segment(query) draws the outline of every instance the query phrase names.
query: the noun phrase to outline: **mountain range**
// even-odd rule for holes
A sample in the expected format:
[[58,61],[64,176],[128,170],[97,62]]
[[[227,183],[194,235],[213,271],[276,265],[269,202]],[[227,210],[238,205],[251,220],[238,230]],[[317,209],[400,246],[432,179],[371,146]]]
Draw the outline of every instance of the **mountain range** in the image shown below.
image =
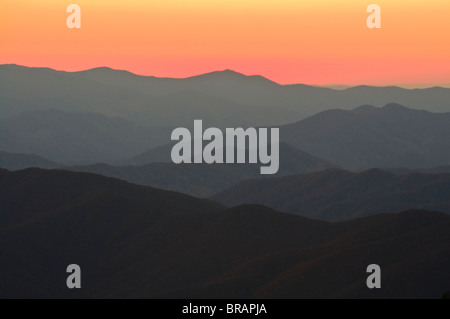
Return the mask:
[[374,167],[391,168],[428,168],[450,164],[450,88],[435,88],[409,90],[395,87],[353,87],[341,90],[302,85],[280,85],[260,76],[246,76],[229,70],[209,73],[184,79],[175,79],[140,76],[124,71],[100,68],[79,72],[64,72],[43,68],[30,68],[14,65],[0,65],[0,150],[12,153],[30,153],[67,165],[82,165],[100,162],[119,164],[144,165],[145,152],[170,142],[170,132],[178,126],[191,127],[194,119],[202,119],[205,126],[219,127],[280,126],[281,141],[342,168],[354,170],[362,170]]
[[[450,113],[435,113],[410,109],[396,104],[389,104],[381,108],[362,106],[350,111],[342,110],[328,110],[303,120],[280,127],[280,139],[286,144],[336,166],[352,170],[362,170],[374,167],[387,168],[425,169],[441,166],[448,166],[450,162]],[[170,162],[170,152],[173,144],[169,144],[171,131],[170,127],[147,127],[138,125],[122,118],[93,113],[75,113],[51,109],[43,111],[26,112],[8,119],[0,120],[0,150],[10,153],[24,153],[33,154],[66,165],[83,165],[101,162],[119,165],[142,165],[154,162]]]
[[372,215],[381,212],[396,212],[411,209],[419,209],[436,210],[450,214],[450,177],[450,173],[434,174],[411,173],[406,175],[400,175],[376,169],[356,173],[335,169],[310,174],[249,180],[240,183],[213,196],[213,199],[229,206],[245,204],[262,204],[281,211],[306,217],[330,221],[338,221],[352,219]]
[[345,110],[328,110],[298,122],[280,127],[280,139],[293,146],[344,168],[360,170],[375,167],[382,167],[429,168],[437,166],[448,165],[450,161],[450,113],[433,113],[421,110],[415,110],[396,104],[388,104],[381,108],[365,105],[349,111]]
[[[248,126],[266,125],[286,122],[290,119],[298,117],[296,112],[291,110],[285,110],[279,105],[260,105],[255,113],[255,106],[238,102],[230,98],[215,96],[205,92],[187,88],[183,84],[176,90],[165,90],[161,88],[157,79],[150,77],[142,77],[125,72],[103,68],[80,72],[62,72],[44,68],[29,68],[13,65],[0,65],[0,118],[7,118],[21,113],[25,111],[40,111],[50,109],[56,109],[68,112],[82,112],[99,113],[109,117],[120,117],[139,125],[150,127],[168,126],[172,128],[190,125],[194,119],[201,119],[210,126],[221,127],[241,125]],[[161,79],[161,84],[166,83],[166,79]],[[158,86],[152,81],[157,80]]]
[[[261,164],[195,164],[191,163],[185,164],[175,164],[171,162],[170,155],[172,144],[162,146],[124,162],[139,165],[127,165],[117,166],[105,164],[99,164],[67,167],[68,170],[89,172],[122,179],[137,184],[151,186],[164,189],[177,191],[196,196],[207,197],[249,178],[261,178],[260,171]],[[280,157],[280,168],[276,175],[281,176],[293,174],[315,172],[334,167],[334,165],[296,149],[284,143],[280,143],[279,147]],[[143,165],[140,163],[149,163]]]
[[145,126],[185,126],[200,117],[210,125],[219,127],[244,125],[248,126],[279,125],[293,122],[332,108],[351,109],[366,104],[381,106],[391,102],[405,105],[412,108],[429,110],[435,112],[450,112],[450,89],[438,87],[410,90],[397,87],[377,87],[361,86],[340,90],[304,85],[281,85],[260,76],[248,76],[229,70],[213,72],[184,79],[157,78],[150,76],[139,76],[126,71],[99,68],[78,72],[65,72],[44,68],[31,68],[15,65],[0,65],[0,117],[9,117],[22,112],[55,108],[72,112],[90,112],[101,113],[108,116],[119,116]]
[[[207,200],[201,200],[177,193],[134,185],[118,180],[90,174],[54,170],[29,169],[15,172],[0,170],[0,257],[2,261],[0,276],[0,298],[282,298],[440,298],[450,282],[450,216],[441,213],[426,211],[410,211],[397,214],[385,214],[339,223],[329,223],[281,213],[263,206],[251,205],[228,208]],[[382,271],[382,289],[366,289],[366,267],[374,263],[380,264]],[[67,266],[74,263],[81,266],[82,289],[70,290],[66,288]]]
[[0,151],[0,168],[11,170],[19,170],[32,167],[43,168],[57,168],[62,166],[62,165],[49,160],[39,156],[32,154],[23,154],[11,153]]
[[[229,70],[220,71],[179,79],[143,76],[103,67],[77,72],[67,72],[14,65],[0,65],[0,298],[390,298],[439,298],[450,289],[450,172],[450,88],[405,89],[397,87],[321,87],[298,84],[280,85],[261,76],[248,76]],[[259,175],[261,164],[175,164],[171,162],[171,131],[177,127],[191,128],[195,119],[202,119],[204,127],[280,127],[280,166],[276,176]],[[66,267],[71,264],[79,264],[82,271],[82,289],[66,289]],[[376,263],[382,268],[382,289],[368,289],[366,267]]]
[[164,127],[152,128],[137,125],[127,120],[116,117],[109,117],[95,113],[74,113],[54,109],[25,112],[11,118],[0,120],[0,149],[12,153],[31,153],[64,164],[74,164],[100,162],[108,162],[131,156],[153,147],[166,143],[170,138],[170,130]]

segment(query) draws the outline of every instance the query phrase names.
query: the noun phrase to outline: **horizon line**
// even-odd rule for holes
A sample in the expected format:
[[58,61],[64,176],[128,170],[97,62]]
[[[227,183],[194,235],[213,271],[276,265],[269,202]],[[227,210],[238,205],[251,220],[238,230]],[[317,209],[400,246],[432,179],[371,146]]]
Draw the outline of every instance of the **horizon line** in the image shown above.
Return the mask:
[[365,83],[357,84],[335,83],[324,84],[306,83],[300,83],[296,82],[292,83],[280,83],[261,74],[247,74],[228,68],[209,71],[205,73],[197,73],[192,75],[179,77],[157,76],[150,74],[139,74],[139,73],[124,69],[118,69],[111,67],[105,65],[77,70],[67,70],[44,66],[30,66],[14,63],[1,63],[0,67],[5,66],[15,66],[33,69],[49,69],[57,72],[76,73],[89,71],[99,69],[107,69],[120,72],[126,72],[135,76],[146,77],[150,77],[160,79],[180,79],[178,80],[188,79],[211,74],[216,73],[230,72],[239,75],[247,77],[257,77],[262,78],[273,83],[281,86],[300,85],[310,86],[323,88],[327,88],[335,90],[344,90],[350,88],[362,86],[375,87],[396,87],[406,89],[424,89],[437,87],[444,88],[450,88],[450,83],[403,83],[381,84],[369,84]]

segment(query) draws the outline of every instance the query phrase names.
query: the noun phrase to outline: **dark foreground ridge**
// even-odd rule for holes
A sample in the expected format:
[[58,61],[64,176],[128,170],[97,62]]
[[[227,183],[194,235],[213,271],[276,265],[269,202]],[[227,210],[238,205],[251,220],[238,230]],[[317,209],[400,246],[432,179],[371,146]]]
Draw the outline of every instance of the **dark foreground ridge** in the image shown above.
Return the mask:
[[419,209],[436,210],[450,214],[450,200],[448,193],[450,186],[450,173],[426,174],[412,172],[405,175],[400,175],[377,169],[372,169],[358,173],[335,169],[309,174],[248,180],[238,184],[213,196],[212,198],[230,206],[245,204],[262,204],[284,212],[300,215],[306,217],[330,221],[339,221],[357,218],[385,212],[397,212],[412,209]]
[[[90,174],[54,170],[29,169],[16,172],[0,170],[0,269],[0,298],[27,297],[53,298],[68,297],[234,298],[367,297],[415,297],[440,298],[450,282],[450,216],[441,213],[425,211],[410,211],[398,214],[383,214],[341,223],[329,223],[281,213],[260,205],[246,205],[228,209],[216,203],[184,195],[131,184],[118,180]],[[382,267],[382,289],[370,290],[366,287],[366,267],[374,262]],[[82,272],[82,289],[70,290],[66,287],[66,266],[74,263],[80,265]]]

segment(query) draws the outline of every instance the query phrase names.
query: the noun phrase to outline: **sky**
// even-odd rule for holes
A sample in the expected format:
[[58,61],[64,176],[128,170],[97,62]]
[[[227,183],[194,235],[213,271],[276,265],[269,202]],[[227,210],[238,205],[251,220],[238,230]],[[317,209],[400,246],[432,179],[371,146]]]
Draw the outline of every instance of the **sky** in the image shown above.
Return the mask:
[[[230,69],[249,75],[261,75],[279,83],[375,85],[406,84],[410,83],[431,84],[450,83],[450,0],[316,0],[312,1],[294,0],[71,0],[2,0],[0,4],[0,65],[8,63],[70,71],[82,70],[102,66],[127,70],[137,74],[164,77],[186,77],[218,70]],[[81,29],[69,29],[66,24],[67,6],[73,2],[81,7]],[[381,7],[381,29],[369,29],[366,24],[367,16],[366,7],[374,2]]]

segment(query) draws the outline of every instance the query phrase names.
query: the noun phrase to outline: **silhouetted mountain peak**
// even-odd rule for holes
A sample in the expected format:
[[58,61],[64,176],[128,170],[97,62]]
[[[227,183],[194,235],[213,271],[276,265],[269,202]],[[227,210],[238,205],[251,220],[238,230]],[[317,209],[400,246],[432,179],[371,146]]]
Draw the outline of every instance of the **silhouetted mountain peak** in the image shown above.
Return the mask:
[[246,75],[235,71],[230,69],[226,69],[221,71],[215,71],[187,78],[190,79],[199,79],[220,80],[235,81],[250,80],[268,83],[274,85],[278,85],[277,83],[270,80],[260,75]]
[[24,72],[32,72],[36,73],[41,72],[56,74],[64,74],[68,72],[64,71],[61,71],[46,67],[29,67],[16,64],[0,64],[0,71],[13,72],[17,72],[20,74]]
[[131,72],[126,70],[114,69],[109,67],[103,66],[101,67],[96,67],[94,68],[81,71],[75,73],[82,75],[93,75],[102,76],[100,75],[110,76],[125,75],[135,77],[148,77],[146,76],[142,76]]
[[21,65],[13,64],[1,64],[0,66],[0,70],[18,70],[28,69],[29,68]]
[[229,74],[239,76],[245,76],[245,75],[239,72],[229,69],[226,69],[222,71],[217,71],[224,74]]
[[112,71],[119,71],[117,70],[109,67],[103,66],[99,67],[97,67],[83,71],[80,72],[96,71],[103,71],[107,72]]

